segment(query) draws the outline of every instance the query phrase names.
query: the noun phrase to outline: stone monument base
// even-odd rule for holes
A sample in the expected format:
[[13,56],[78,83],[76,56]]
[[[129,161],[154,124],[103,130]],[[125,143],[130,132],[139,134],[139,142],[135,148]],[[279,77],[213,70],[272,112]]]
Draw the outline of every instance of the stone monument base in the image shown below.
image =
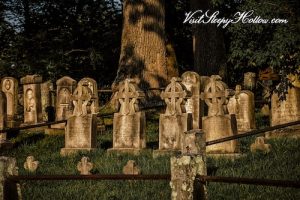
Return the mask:
[[107,153],[112,154],[126,154],[139,155],[143,152],[144,152],[148,151],[146,149],[142,149],[126,148],[109,148],[111,149],[107,149]]
[[20,126],[20,123],[16,121],[10,120],[12,121],[8,121],[6,122],[7,128],[14,128]]
[[44,130],[46,135],[64,135],[65,133],[65,129],[50,128],[47,128]]
[[60,155],[63,156],[67,156],[75,154],[81,152],[91,152],[96,150],[96,148],[62,148],[60,152]]
[[180,150],[162,150],[156,149],[158,150],[153,150],[153,158],[156,158],[164,156],[169,156],[167,157],[175,156],[179,154],[180,154]]
[[293,126],[276,130],[267,132],[265,134],[266,139],[277,138],[283,138],[281,137],[287,138],[285,137],[299,139],[300,137],[300,125],[295,125],[297,126]]

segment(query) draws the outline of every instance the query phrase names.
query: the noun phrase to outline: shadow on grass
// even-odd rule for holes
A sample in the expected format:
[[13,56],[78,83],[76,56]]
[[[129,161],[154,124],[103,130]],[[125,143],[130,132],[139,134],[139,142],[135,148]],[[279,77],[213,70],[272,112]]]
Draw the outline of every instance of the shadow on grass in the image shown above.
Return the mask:
[[31,134],[27,133],[21,133],[23,134],[19,136],[14,144],[14,147],[18,147],[23,145],[25,144],[27,145],[36,143],[36,142],[45,138],[45,134],[43,133],[36,133],[32,134],[31,132]]

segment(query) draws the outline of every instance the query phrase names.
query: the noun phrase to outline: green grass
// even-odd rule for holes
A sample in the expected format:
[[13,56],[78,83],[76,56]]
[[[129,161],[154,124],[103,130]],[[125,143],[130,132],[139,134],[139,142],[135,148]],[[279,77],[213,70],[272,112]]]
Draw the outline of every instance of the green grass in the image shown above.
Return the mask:
[[[98,149],[92,153],[81,154],[63,158],[60,155],[60,149],[64,147],[64,136],[46,136],[42,134],[23,133],[14,139],[17,145],[14,149],[1,152],[1,155],[17,157],[19,169],[19,174],[24,175],[29,174],[23,169],[23,164],[28,155],[32,155],[41,162],[36,174],[40,175],[45,174],[61,175],[66,174],[80,174],[75,167],[83,155],[88,156],[94,164],[94,169],[91,171],[96,174],[121,174],[123,167],[129,159],[133,159],[140,167],[143,174],[163,174],[170,173],[170,165],[169,158],[165,157],[154,159],[152,157],[151,151],[147,151],[140,156],[107,154],[105,150],[112,146],[112,131],[110,130],[103,135],[99,135],[97,139]],[[82,199],[126,200],[145,199],[170,199],[170,189],[168,181],[50,181],[22,181],[21,184],[23,199],[33,200],[38,199],[56,199],[54,200],[67,199],[73,200]],[[255,137],[240,139],[241,145],[241,149],[245,156],[234,161],[220,159],[218,160],[208,159],[208,163],[209,173],[217,176],[240,177],[294,180],[300,180],[300,140],[292,139],[280,139],[267,141],[272,145],[272,151],[267,154],[260,152],[253,154],[249,152],[249,146],[254,141]],[[288,200],[299,199],[300,195],[299,190],[287,188],[283,188],[217,183],[208,183],[208,190],[209,199],[226,199],[230,200],[241,199],[250,200],[254,199],[275,200],[273,199]],[[158,118],[153,118],[147,121],[147,146],[150,148],[158,148]]]

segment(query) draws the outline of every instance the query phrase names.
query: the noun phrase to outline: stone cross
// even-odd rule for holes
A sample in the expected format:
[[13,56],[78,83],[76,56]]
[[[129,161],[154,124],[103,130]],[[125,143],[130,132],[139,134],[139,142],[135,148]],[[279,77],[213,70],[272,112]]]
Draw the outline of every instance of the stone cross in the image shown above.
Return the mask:
[[134,114],[137,110],[137,99],[139,99],[145,96],[144,93],[139,91],[137,87],[133,84],[130,84],[134,81],[130,79],[126,79],[124,82],[124,84],[120,84],[121,86],[120,85],[119,91],[117,91],[114,97],[114,99],[118,99],[118,107],[120,106],[119,114],[125,115]]
[[39,163],[39,161],[35,161],[35,158],[33,156],[29,156],[26,158],[26,162],[24,164],[24,169],[30,172],[35,172],[37,170]]
[[74,108],[74,110],[73,115],[80,116],[84,116],[88,114],[87,108],[88,104],[89,103],[93,100],[92,96],[93,96],[91,91],[89,87],[88,89],[88,85],[84,84],[83,85],[79,85],[75,90],[73,95],[71,96],[71,100],[73,100]]
[[265,138],[263,137],[258,137],[254,140],[256,141],[252,144],[251,144],[250,148],[251,152],[257,152],[255,151],[260,150],[267,153],[270,152],[271,146],[270,144],[266,144],[265,142]]
[[133,175],[137,175],[141,174],[141,170],[140,169],[136,164],[134,160],[129,160],[125,166],[123,168],[123,174],[128,174],[129,176],[129,174]]
[[181,105],[184,99],[187,95],[186,91],[182,89],[184,88],[183,87],[179,82],[182,80],[179,78],[173,77],[171,80],[171,82],[167,87],[161,94],[161,98],[164,99],[167,106],[165,114],[168,115],[182,114],[182,110]]
[[93,163],[89,162],[89,158],[87,157],[82,157],[81,161],[79,163],[78,161],[77,168],[79,172],[80,170],[80,174],[83,175],[88,175],[92,174],[90,172],[93,167]]
[[223,105],[226,103],[226,99],[229,95],[229,93],[226,89],[224,85],[221,80],[221,77],[217,75],[213,75],[212,77],[211,75],[210,81],[207,85],[204,91],[204,93],[202,93],[201,98],[205,100],[205,102],[208,106],[208,116],[212,116],[223,115],[225,114],[224,111]]

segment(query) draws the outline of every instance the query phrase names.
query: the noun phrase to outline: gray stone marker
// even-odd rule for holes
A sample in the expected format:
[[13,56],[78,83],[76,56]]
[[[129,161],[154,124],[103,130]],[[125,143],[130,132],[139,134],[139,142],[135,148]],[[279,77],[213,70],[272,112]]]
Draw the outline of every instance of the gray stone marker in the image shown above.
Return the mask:
[[160,155],[169,154],[173,154],[181,150],[181,142],[183,133],[188,130],[188,115],[185,111],[184,104],[184,100],[187,96],[187,92],[184,87],[181,83],[181,78],[172,77],[171,82],[161,94],[161,98],[165,101],[166,105],[166,109],[165,114],[160,114],[159,123],[159,149],[153,152],[153,157],[156,157]]
[[116,93],[114,97],[116,101],[117,108],[119,112],[114,114],[113,125],[113,148],[108,150],[108,152],[123,152],[128,153],[139,154],[140,150],[146,148],[146,141],[145,128],[146,122],[145,117],[145,113],[139,110],[138,102],[145,96],[143,92],[139,89],[137,85],[132,79],[127,79],[120,84],[119,89]]
[[[300,88],[293,87],[289,87],[291,88],[288,88],[288,92],[286,95],[286,99],[281,101],[282,100],[279,100],[278,94],[273,92],[271,99],[271,126],[287,123],[300,120]],[[266,133],[266,137],[268,138],[273,137],[290,137],[299,138],[300,136],[300,125],[297,125],[278,130]]]
[[[226,102],[228,97],[231,92],[225,88],[225,83],[221,82],[221,77],[217,75],[212,75],[209,82],[206,87],[204,91],[201,95],[208,107],[208,116],[202,118],[203,127],[203,131],[205,132],[207,141],[210,141],[230,136],[237,134],[237,127],[235,117],[231,115],[225,114]],[[209,146],[206,149],[208,153],[222,153],[220,154],[229,153],[233,153],[238,152],[238,148],[236,139],[231,141],[225,142]]]
[[23,91],[24,111],[24,124],[22,125],[34,124],[39,123],[43,121],[42,113],[41,94],[41,89],[42,77],[38,75],[28,75],[22,78],[21,79],[21,84],[23,84]]
[[198,175],[207,175],[206,158],[205,135],[201,130],[192,130],[186,133],[186,139],[189,140],[190,136],[196,136],[198,140],[189,141],[188,144],[191,145],[190,150],[192,151],[186,151],[186,148],[183,148],[182,155],[175,157],[171,157],[171,180],[170,185],[172,190],[171,197],[172,200],[180,200],[207,199],[207,190],[205,184],[199,183],[201,182],[194,178]]
[[92,92],[94,100],[91,106],[90,105],[91,111],[91,113],[96,114],[99,112],[99,105],[98,90],[97,83],[94,79],[88,78],[85,78],[81,79],[78,83],[78,85],[87,84],[90,89]]
[[41,95],[42,111],[43,121],[48,121],[48,117],[47,108],[50,106],[54,107],[54,102],[52,100],[52,91],[54,87],[53,83],[51,81],[47,81],[41,84]]
[[94,165],[92,164],[94,163],[89,162],[89,158],[84,156],[85,157],[82,157],[80,162],[78,162],[77,166],[77,170],[79,171],[81,175],[89,175],[91,174],[90,170],[91,171]]
[[35,172],[37,169],[39,165],[39,161],[36,161],[34,157],[35,156],[28,156],[26,159],[25,163],[24,164],[24,169],[30,172]]
[[0,159],[0,200],[17,199],[22,199],[19,185],[13,182],[8,181],[7,178],[9,176],[14,175],[18,175],[18,171],[16,159],[11,157],[7,157],[1,156]]
[[[56,101],[56,121],[65,120],[72,116],[74,107],[71,100],[71,97],[74,92],[76,88],[77,82],[73,79],[67,76],[65,76],[56,81],[57,88]],[[57,125],[52,125],[51,128],[65,129],[65,125],[63,124],[55,124]]]
[[74,107],[73,116],[68,118],[65,132],[65,148],[61,149],[61,155],[64,156],[81,151],[90,151],[96,149],[97,120],[97,116],[91,113],[90,109],[90,105],[91,105],[94,99],[93,98],[92,92],[88,86],[84,84],[78,86],[71,97],[72,102],[73,100]]
[[242,90],[240,85],[236,86],[235,94],[234,96],[230,98],[228,103],[227,106],[229,114],[235,114],[237,122],[238,133],[239,132],[245,132],[250,131],[256,129],[255,120],[255,109],[254,94],[250,91],[246,90]]
[[253,90],[255,88],[256,84],[255,77],[256,79],[256,74],[252,72],[248,72],[244,74],[244,81],[243,85],[245,89],[249,90]]
[[182,83],[191,95],[189,98],[187,98],[185,105],[186,113],[191,113],[192,115],[193,124],[192,127],[194,129],[199,129],[200,127],[201,116],[200,113],[200,84],[201,80],[199,75],[195,72],[188,71],[184,73],[183,73],[181,77],[182,79]]
[[7,127],[9,127],[11,128],[16,126],[16,120],[18,101],[18,80],[12,77],[4,77],[1,82],[1,86],[2,90],[5,94],[7,99]]
[[126,164],[123,168],[123,174],[132,175],[137,175],[141,174],[141,170],[136,164],[134,160],[128,160],[128,162]]

